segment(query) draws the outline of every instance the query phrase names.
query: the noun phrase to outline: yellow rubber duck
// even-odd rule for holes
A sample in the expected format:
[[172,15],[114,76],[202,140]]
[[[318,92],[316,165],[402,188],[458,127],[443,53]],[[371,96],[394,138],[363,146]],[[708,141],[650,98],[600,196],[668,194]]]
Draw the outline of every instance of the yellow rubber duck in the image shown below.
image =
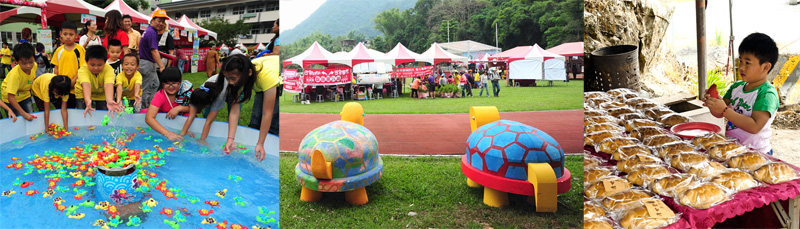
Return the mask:
[[152,208],[157,206],[158,202],[152,198],[151,198],[145,202],[147,206]]
[[226,196],[227,190],[228,189],[224,189],[224,190],[216,192],[216,195],[220,197],[220,198],[224,198]]
[[81,219],[86,216],[85,215],[84,213],[78,213],[74,215],[70,215],[67,217],[71,218],[76,219]]

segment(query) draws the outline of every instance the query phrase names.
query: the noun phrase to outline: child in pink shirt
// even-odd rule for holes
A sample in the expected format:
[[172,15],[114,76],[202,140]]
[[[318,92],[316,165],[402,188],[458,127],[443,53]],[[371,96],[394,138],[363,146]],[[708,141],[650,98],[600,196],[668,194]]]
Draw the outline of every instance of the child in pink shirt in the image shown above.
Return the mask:
[[173,119],[179,115],[188,116],[189,107],[188,102],[191,95],[191,83],[187,82],[182,82],[182,77],[178,68],[174,67],[167,67],[162,73],[160,79],[161,84],[158,91],[155,94],[148,108],[142,110],[141,113],[146,113],[146,122],[150,127],[163,135],[172,141],[177,141],[182,140],[181,136],[164,128],[156,119],[157,113],[166,113],[166,119]]

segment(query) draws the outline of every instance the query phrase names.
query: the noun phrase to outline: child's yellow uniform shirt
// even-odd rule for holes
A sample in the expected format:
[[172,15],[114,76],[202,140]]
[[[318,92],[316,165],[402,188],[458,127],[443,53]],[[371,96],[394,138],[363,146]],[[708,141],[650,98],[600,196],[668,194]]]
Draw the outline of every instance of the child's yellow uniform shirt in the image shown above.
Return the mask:
[[[78,77],[75,77],[80,67],[86,65],[85,58],[85,49],[79,44],[75,44],[75,48],[71,50],[66,50],[63,45],[56,49],[51,60],[51,64],[58,66],[58,72],[54,73],[57,75],[64,75],[70,77],[70,79],[74,81]],[[74,50],[78,50],[80,57],[77,57]],[[77,95],[74,89],[69,92]]]
[[83,99],[84,97],[82,90],[83,90],[82,83],[86,82],[90,83],[91,91],[91,100],[96,101],[105,101],[104,84],[109,83],[114,84],[115,77],[114,72],[111,66],[106,63],[103,69],[100,73],[96,75],[92,74],[87,65],[83,65],[78,71],[78,78],[74,88],[76,99]]
[[[134,93],[135,85],[137,84],[142,85],[142,75],[136,70],[133,77],[129,81],[126,76],[124,72],[120,72],[116,77],[116,82],[115,86],[118,85],[122,85],[123,92],[122,96],[126,97],[130,100],[135,99]],[[142,94],[142,89],[140,85],[139,96],[143,95]]]
[[0,54],[2,54],[4,55],[0,61],[0,63],[8,65],[11,65],[12,54],[10,49],[8,48],[2,48],[4,49],[0,50]]
[[33,67],[30,71],[30,74],[26,74],[21,70],[21,66],[19,65],[16,66],[10,71],[0,87],[0,93],[2,93],[2,99],[5,103],[9,103],[8,97],[8,93],[15,94],[15,100],[19,102],[23,101],[31,96],[31,89],[36,73],[37,66],[35,62]]
[[[49,92],[51,91],[49,87],[52,80],[56,75],[51,73],[45,73],[36,78],[33,83],[32,90],[33,94],[40,99],[45,102],[50,102]],[[64,102],[67,102],[69,95],[62,95],[60,99]]]
[[255,68],[258,72],[256,81],[254,85],[254,90],[257,92],[262,92],[282,84],[282,81],[279,75],[279,56],[265,56],[252,60],[252,64],[256,65]]

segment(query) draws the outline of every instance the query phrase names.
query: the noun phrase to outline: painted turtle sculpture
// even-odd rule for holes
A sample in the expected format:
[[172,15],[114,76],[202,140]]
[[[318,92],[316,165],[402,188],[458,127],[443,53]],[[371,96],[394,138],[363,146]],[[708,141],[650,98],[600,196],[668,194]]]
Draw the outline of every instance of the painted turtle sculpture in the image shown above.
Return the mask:
[[467,184],[471,187],[484,187],[484,203],[490,206],[497,207],[508,205],[508,193],[530,196],[528,200],[531,204],[535,204],[537,212],[555,212],[557,208],[557,194],[568,192],[571,187],[571,175],[564,165],[564,152],[560,145],[548,134],[535,128],[515,121],[500,120],[498,109],[493,106],[477,106],[470,109],[470,120],[472,132],[467,141],[467,147],[466,154],[462,156],[462,171],[467,178]]
[[360,104],[351,102],[346,104],[341,112],[342,120],[334,121],[321,126],[308,133],[301,142],[298,155],[300,159],[294,170],[302,187],[300,200],[305,201],[319,201],[322,197],[322,192],[345,192],[346,201],[352,204],[359,205],[367,203],[368,199],[365,187],[375,182],[382,176],[383,162],[378,153],[378,143],[373,133],[363,126],[363,109]]

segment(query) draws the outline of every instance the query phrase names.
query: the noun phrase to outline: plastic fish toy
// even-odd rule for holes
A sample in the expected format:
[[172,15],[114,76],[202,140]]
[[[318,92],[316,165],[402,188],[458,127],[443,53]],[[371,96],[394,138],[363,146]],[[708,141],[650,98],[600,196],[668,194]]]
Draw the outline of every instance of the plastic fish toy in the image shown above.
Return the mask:
[[141,219],[137,216],[129,216],[128,218],[128,222],[125,224],[130,227],[133,226],[139,227],[138,226],[140,225],[141,221]]
[[236,204],[241,206],[244,207],[245,207],[246,203],[241,197],[235,197],[234,199]]
[[174,229],[179,229],[180,227],[180,226],[177,222],[173,221],[172,221],[165,219],[163,222],[168,225]]
[[76,214],[67,216],[69,217],[67,218],[77,219],[81,219],[86,216],[85,215],[84,213],[78,213]]
[[223,198],[226,196],[227,190],[228,189],[223,189],[225,190],[219,191],[215,193],[218,197]]

